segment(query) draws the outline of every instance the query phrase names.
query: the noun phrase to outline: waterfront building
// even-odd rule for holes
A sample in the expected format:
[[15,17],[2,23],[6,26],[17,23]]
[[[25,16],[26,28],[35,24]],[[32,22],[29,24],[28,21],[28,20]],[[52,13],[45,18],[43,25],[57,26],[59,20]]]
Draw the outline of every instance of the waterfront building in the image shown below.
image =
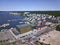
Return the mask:
[[17,25],[16,27],[18,31],[22,34],[23,33],[29,32],[31,29],[32,31],[32,29],[31,25],[25,24],[21,24],[23,25]]

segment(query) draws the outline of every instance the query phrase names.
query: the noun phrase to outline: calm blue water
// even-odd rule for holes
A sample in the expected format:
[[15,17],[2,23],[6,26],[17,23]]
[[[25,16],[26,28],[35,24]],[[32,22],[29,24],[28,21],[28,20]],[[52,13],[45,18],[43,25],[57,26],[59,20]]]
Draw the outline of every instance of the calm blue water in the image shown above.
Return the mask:
[[[12,27],[16,27],[16,25],[21,24],[19,22],[23,21],[21,20],[18,19],[22,19],[24,18],[24,16],[20,16],[14,15],[9,14],[9,12],[0,12],[0,25],[7,23],[11,24],[9,26],[4,28],[0,28],[0,30],[3,29],[8,29]],[[7,21],[10,20],[14,20],[12,19],[17,19],[19,20],[13,21]]]

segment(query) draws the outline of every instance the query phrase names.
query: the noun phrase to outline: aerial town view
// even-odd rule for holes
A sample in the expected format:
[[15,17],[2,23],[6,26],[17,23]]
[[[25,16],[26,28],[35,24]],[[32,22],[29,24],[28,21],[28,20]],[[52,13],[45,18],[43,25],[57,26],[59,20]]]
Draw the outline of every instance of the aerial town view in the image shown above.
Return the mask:
[[48,0],[50,1],[46,0],[1,0],[0,3],[1,7],[0,5],[0,45],[60,45],[60,5],[59,7],[60,1],[58,0]]

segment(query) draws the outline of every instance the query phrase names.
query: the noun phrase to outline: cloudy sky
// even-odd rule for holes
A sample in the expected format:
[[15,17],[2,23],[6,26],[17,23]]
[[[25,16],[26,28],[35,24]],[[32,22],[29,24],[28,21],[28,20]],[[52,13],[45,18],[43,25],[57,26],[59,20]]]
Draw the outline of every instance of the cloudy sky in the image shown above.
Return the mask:
[[42,11],[55,10],[60,10],[60,0],[0,0],[0,11]]

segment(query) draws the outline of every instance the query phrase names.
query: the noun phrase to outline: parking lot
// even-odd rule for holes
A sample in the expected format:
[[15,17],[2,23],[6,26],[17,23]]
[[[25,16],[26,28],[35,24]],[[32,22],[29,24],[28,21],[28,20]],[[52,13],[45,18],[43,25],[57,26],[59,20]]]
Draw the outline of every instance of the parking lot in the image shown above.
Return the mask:
[[46,44],[55,45],[60,45],[60,32],[55,30],[51,31],[40,36],[39,38],[40,38],[39,42],[42,42]]

